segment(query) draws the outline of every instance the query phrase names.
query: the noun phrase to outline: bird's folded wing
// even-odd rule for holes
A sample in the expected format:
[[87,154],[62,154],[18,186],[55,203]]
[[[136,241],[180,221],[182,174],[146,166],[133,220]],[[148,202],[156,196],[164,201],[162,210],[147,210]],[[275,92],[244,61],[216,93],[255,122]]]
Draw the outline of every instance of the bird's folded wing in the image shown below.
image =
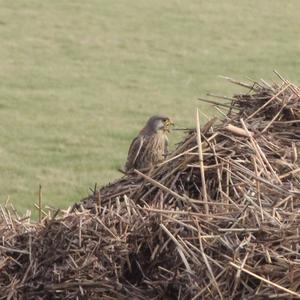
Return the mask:
[[125,168],[128,170],[133,168],[140,153],[145,140],[144,137],[140,136],[137,136],[132,142],[129,149],[128,154],[127,160]]

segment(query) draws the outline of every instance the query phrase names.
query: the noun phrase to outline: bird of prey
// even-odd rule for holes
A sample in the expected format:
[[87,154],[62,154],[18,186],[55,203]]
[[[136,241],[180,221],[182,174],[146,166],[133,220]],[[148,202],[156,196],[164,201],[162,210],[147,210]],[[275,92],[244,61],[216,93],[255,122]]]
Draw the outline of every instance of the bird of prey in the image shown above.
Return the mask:
[[130,146],[128,153],[127,161],[125,165],[125,171],[127,172],[134,169],[145,169],[150,168],[154,165],[164,160],[168,153],[168,139],[167,135],[170,131],[170,127],[175,124],[168,117],[157,115],[153,115],[155,116],[150,117],[143,129],[139,132],[138,136],[134,138]]

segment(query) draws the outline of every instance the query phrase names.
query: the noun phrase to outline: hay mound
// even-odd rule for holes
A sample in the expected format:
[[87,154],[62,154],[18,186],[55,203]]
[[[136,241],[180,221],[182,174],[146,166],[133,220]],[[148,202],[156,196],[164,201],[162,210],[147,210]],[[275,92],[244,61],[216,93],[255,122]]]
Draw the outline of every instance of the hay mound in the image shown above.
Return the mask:
[[168,159],[146,174],[137,171],[95,192],[75,206],[72,213],[68,212],[56,219],[47,217],[39,224],[34,225],[13,217],[9,210],[2,209],[0,259],[0,299],[129,299],[232,299],[295,299],[300,297],[300,226],[300,160],[299,156],[300,136],[300,89],[283,78],[280,84],[255,83],[251,85],[237,83],[250,89],[248,93],[234,96],[230,104],[210,102],[220,106],[229,106],[229,111],[223,120],[211,120],[201,130],[198,120],[196,129],[190,131]]

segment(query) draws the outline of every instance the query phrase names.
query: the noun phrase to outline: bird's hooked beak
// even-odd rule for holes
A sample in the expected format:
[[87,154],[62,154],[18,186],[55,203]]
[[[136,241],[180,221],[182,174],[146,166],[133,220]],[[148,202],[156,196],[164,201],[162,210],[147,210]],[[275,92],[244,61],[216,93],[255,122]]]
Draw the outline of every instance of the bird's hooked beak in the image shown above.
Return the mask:
[[170,132],[171,127],[170,129],[170,127],[175,125],[173,121],[170,119],[166,119],[164,123],[164,131]]

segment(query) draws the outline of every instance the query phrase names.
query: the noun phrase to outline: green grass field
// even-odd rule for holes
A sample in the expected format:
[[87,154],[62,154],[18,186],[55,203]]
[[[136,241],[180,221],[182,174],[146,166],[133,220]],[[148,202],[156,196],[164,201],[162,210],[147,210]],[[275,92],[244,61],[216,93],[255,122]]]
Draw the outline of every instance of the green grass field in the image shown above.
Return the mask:
[[[117,168],[123,165],[130,141],[151,114],[159,112],[171,116],[179,126],[193,126],[195,109],[200,104],[196,97],[205,95],[207,91],[229,95],[239,90],[220,79],[217,75],[226,75],[241,79],[248,77],[273,79],[272,70],[276,69],[298,84],[300,77],[299,56],[300,1],[259,0],[251,1],[202,1],[198,0],[182,1],[164,1],[58,0],[45,1],[35,0],[0,0],[0,8],[0,203],[5,202],[9,198],[21,210],[32,209],[37,197],[38,184],[43,186],[44,203],[56,207],[64,207],[86,195],[90,186],[104,184],[119,176]],[[205,114],[215,114],[208,106],[200,106]],[[177,134],[170,139],[174,142],[181,137]]]

